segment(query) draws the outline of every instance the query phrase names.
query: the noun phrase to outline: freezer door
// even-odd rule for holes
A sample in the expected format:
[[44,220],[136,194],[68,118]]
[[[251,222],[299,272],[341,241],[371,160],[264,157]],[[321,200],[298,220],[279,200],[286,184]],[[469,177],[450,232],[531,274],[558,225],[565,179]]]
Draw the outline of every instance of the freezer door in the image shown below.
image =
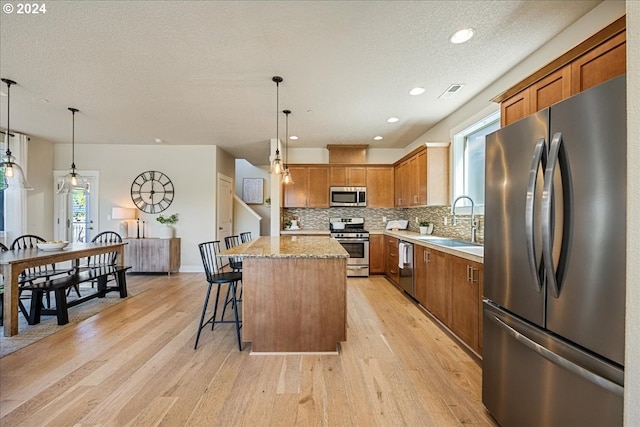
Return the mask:
[[485,406],[502,427],[517,426],[622,426],[623,412],[623,381],[624,373],[622,369],[566,343],[536,327],[521,321],[485,302],[484,307],[483,382],[482,398]]
[[486,145],[485,192],[484,296],[511,312],[544,327],[544,309],[545,293],[542,263],[540,220],[540,202],[542,194],[544,167],[546,159],[549,109],[545,109],[487,136]]
[[547,171],[551,173],[553,157],[557,157],[555,176],[561,174],[562,184],[549,190],[555,206],[550,230],[553,235],[549,239],[553,254],[548,273],[547,329],[619,364],[624,365],[626,238],[626,139],[626,94],[625,75],[593,88],[551,107],[551,135],[560,142],[551,146]]

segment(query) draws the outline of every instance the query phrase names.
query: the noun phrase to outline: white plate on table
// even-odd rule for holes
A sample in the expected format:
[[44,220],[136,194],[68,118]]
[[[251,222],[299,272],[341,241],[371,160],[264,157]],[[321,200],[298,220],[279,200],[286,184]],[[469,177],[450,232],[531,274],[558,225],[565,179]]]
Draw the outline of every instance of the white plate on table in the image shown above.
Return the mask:
[[66,241],[62,242],[55,242],[37,243],[37,246],[39,250],[46,251],[54,251],[63,249],[69,245],[69,241]]

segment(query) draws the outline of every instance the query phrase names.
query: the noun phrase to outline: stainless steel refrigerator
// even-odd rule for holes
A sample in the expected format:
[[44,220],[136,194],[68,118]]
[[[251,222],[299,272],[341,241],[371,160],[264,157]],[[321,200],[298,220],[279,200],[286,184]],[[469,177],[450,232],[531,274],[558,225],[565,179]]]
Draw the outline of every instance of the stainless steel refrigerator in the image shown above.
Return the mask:
[[486,171],[483,344],[483,403],[501,426],[622,426],[623,404],[626,237],[626,76],[621,76],[574,96],[489,135],[486,142]]

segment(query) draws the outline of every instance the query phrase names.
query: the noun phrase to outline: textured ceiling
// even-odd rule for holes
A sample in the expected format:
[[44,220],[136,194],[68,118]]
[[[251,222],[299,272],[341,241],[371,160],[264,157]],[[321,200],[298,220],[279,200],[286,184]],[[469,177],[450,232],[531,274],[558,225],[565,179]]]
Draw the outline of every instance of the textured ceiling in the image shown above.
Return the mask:
[[[323,147],[329,144],[362,144],[399,148],[409,144],[595,6],[600,1],[510,1],[48,1],[45,15],[0,14],[0,75],[18,82],[11,89],[11,129],[55,142],[71,142],[71,116],[66,107],[76,107],[76,143],[155,144],[154,138],[161,138],[167,144],[218,145],[233,155],[260,164],[267,164],[269,141],[276,133],[276,89],[271,77],[278,74],[285,79],[280,86],[280,110],[290,108],[289,133],[300,137],[292,146]],[[471,26],[478,32],[475,38],[463,45],[451,45],[447,39],[457,29]],[[451,83],[464,83],[464,88],[450,100],[437,99]],[[0,126],[6,127],[6,97],[1,98]],[[413,97],[407,93],[414,86],[425,86],[426,94]],[[285,136],[284,117],[281,113],[280,138]],[[401,118],[397,124],[385,122],[390,115]],[[378,143],[371,139],[378,134],[385,138]]]

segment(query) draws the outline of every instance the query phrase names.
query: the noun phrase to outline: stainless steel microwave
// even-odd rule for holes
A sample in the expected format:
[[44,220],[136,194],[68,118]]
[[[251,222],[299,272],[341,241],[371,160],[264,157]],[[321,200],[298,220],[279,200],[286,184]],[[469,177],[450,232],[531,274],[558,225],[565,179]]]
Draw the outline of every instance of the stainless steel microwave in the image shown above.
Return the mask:
[[330,206],[335,207],[366,207],[366,187],[330,187]]

